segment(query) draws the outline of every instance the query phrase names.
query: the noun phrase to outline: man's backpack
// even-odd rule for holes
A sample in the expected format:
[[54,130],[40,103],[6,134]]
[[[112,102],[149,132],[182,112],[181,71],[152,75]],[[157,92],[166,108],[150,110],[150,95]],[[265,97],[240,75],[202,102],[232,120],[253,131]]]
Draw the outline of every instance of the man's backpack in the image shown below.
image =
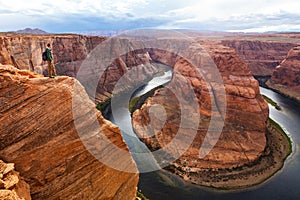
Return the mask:
[[42,54],[42,59],[43,61],[47,61],[48,57],[47,59],[47,51],[44,51]]

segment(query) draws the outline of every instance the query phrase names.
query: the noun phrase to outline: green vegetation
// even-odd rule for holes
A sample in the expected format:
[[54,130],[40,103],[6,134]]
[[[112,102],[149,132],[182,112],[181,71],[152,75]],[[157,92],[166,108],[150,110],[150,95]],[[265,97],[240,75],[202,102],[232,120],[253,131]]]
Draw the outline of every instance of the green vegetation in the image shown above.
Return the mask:
[[292,141],[291,139],[282,128],[279,124],[274,121],[273,119],[269,118],[268,121],[271,125],[272,123],[272,126],[276,127],[287,139],[289,143],[289,152],[285,158],[285,159],[291,154],[292,150]]
[[273,120],[274,119],[269,118],[268,121],[269,119],[269,123],[270,123],[274,126],[279,130],[282,132],[285,132],[280,125]]
[[138,197],[143,200],[150,200],[144,196],[140,191],[137,191],[137,197]]
[[139,97],[135,97],[130,100],[129,105],[129,109],[130,113],[133,113],[134,111],[134,107],[138,101],[141,97],[142,96],[137,96]]
[[281,108],[278,104],[268,97],[264,95],[262,95],[266,101],[278,110],[281,110]]
[[[131,86],[125,86],[124,88],[120,88],[119,91],[110,98],[108,98],[98,104],[96,107],[99,111],[103,112],[103,111],[111,102],[111,98],[117,99],[122,99],[122,96],[125,94],[129,94],[127,93],[132,91],[131,90],[135,88],[141,84],[143,82],[145,83],[150,81],[151,80],[155,77],[159,77],[161,76],[171,68],[166,66],[166,65],[159,63],[152,63],[153,65],[157,67],[158,71],[157,72],[150,75],[141,82],[133,82]],[[146,99],[146,98],[153,95],[154,91],[155,90],[159,88],[158,86],[157,88],[153,89],[153,91],[147,92],[150,94],[146,94],[142,95],[139,97],[132,98],[129,103],[129,110],[132,114],[137,107],[136,106],[136,105],[142,96],[143,98],[143,103]]]
[[129,102],[129,110],[131,114],[136,110],[141,108],[142,105],[146,102],[147,98],[152,97],[154,95],[155,91],[159,89],[164,87],[165,86],[162,85],[158,86],[154,88],[146,93],[140,96],[132,98]]
[[105,107],[110,104],[111,98],[108,98],[98,104],[96,107],[98,110],[102,112]]
[[274,88],[269,87],[267,88],[283,96],[284,97],[289,99],[300,104],[300,100],[295,97],[292,96],[282,92],[282,91],[279,90]]

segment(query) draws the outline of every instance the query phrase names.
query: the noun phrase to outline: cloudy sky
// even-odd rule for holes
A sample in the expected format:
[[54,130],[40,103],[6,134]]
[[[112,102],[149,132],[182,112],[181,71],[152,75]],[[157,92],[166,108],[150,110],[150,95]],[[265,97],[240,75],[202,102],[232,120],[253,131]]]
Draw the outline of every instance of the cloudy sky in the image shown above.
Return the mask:
[[0,31],[7,31],[23,29],[28,27],[33,28],[40,28],[48,32],[77,32],[97,30],[123,30],[144,28],[179,29],[189,29],[200,30],[261,32],[270,31],[300,31],[300,0],[190,0],[49,0],[45,1],[37,0],[4,0],[0,2]]

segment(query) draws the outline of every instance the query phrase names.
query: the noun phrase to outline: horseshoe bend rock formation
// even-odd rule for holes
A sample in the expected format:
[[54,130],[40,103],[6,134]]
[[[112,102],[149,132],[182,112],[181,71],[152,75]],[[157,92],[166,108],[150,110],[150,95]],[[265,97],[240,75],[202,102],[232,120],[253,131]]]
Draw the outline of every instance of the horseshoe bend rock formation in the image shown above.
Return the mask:
[[[213,87],[202,78],[196,71],[192,64],[183,58],[177,58],[174,67],[174,73],[173,78],[167,87],[157,90],[153,97],[149,98],[142,107],[134,112],[132,119],[134,128],[138,136],[153,150],[159,149],[167,146],[170,141],[178,134],[181,112],[185,112],[192,113],[183,121],[192,122],[194,120],[192,112],[193,108],[189,108],[189,103],[181,105],[177,97],[185,98],[187,89],[181,88],[180,92],[173,93],[172,89],[185,86],[180,85],[180,78],[179,73],[189,82],[195,92],[199,104],[200,120],[198,130],[193,130],[188,126],[183,127],[183,137],[190,134],[192,137],[192,132],[197,132],[193,141],[188,149],[179,159],[171,164],[176,170],[184,173],[191,172],[197,172],[203,170],[231,169],[250,164],[256,161],[264,152],[266,145],[266,124],[269,112],[267,104],[259,92],[259,87],[258,82],[254,79],[246,65],[239,59],[234,50],[217,43],[212,44],[208,44],[204,42],[203,47],[209,54],[216,65],[220,73],[223,80],[226,93],[226,108],[225,123],[219,139],[210,153],[203,158],[199,158],[199,150],[206,135],[209,125],[211,117],[217,114],[212,112],[210,95],[218,95],[218,93],[210,94],[208,88]],[[164,106],[166,114],[166,120],[161,123],[163,112],[152,113],[147,110],[155,104],[159,104]],[[205,57],[200,57],[201,65],[205,65]],[[213,145],[213,137],[207,140]],[[213,77],[216,74],[207,74],[207,76]],[[217,86],[213,90],[218,91]],[[175,149],[173,155],[177,155]],[[181,147],[180,141],[177,145]],[[161,130],[161,125],[165,123]],[[218,124],[212,129],[217,128]],[[151,126],[145,126],[151,123]]]
[[300,46],[291,49],[288,54],[286,58],[278,65],[273,73],[271,78],[267,83],[268,86],[278,91],[299,101],[300,101]]
[[[25,70],[19,70],[10,66],[0,65],[0,125],[0,159],[8,163],[14,163],[15,168],[30,186],[31,195],[33,199],[135,199],[138,179],[138,174],[116,170],[98,161],[90,152],[96,152],[110,151],[106,155],[114,161],[123,165],[132,171],[137,168],[129,153],[118,128],[103,118],[100,112],[95,109],[94,103],[90,101],[84,89],[74,78],[66,77],[57,77],[53,79],[42,77]],[[111,148],[116,146],[125,151],[127,156],[119,157]],[[98,142],[101,136],[108,138],[112,143],[105,144]],[[72,104],[72,94],[76,94],[80,101]],[[78,129],[84,133],[80,139],[78,135]],[[73,116],[72,112],[77,111],[78,116]],[[94,128],[101,127],[102,132]]]

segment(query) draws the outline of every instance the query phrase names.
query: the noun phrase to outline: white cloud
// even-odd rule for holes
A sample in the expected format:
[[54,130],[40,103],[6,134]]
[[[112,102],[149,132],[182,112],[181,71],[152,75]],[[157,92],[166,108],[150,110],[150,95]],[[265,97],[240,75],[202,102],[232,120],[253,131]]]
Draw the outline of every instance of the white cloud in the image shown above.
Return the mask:
[[[298,17],[300,1],[296,0],[254,0],[250,1],[236,0],[204,0],[200,1],[190,0],[116,0],[53,0],[47,1],[29,0],[25,1],[21,0],[0,1],[0,18],[1,16],[0,27],[3,29],[7,28],[16,29],[22,25],[23,27],[43,24],[42,20],[55,23],[69,23],[71,17],[75,23],[77,18],[78,22],[84,22],[87,27],[89,18],[94,21],[89,23],[95,26],[95,17],[101,22],[112,23],[108,27],[117,27],[119,22],[137,21],[154,22],[160,27],[177,28],[204,28],[201,26],[210,26],[205,29],[219,28],[226,30],[245,29],[249,29],[262,28],[258,30],[266,29],[281,25],[285,22],[287,28],[293,26],[296,22],[287,23],[286,20],[292,17]],[[144,23],[136,24],[142,26]],[[79,27],[80,23],[75,25]]]
[[284,24],[280,25],[273,25],[257,27],[253,28],[245,29],[233,30],[229,30],[229,32],[247,32],[251,33],[258,32],[268,32],[272,31],[279,32],[299,31],[300,31],[300,25],[290,24]]

